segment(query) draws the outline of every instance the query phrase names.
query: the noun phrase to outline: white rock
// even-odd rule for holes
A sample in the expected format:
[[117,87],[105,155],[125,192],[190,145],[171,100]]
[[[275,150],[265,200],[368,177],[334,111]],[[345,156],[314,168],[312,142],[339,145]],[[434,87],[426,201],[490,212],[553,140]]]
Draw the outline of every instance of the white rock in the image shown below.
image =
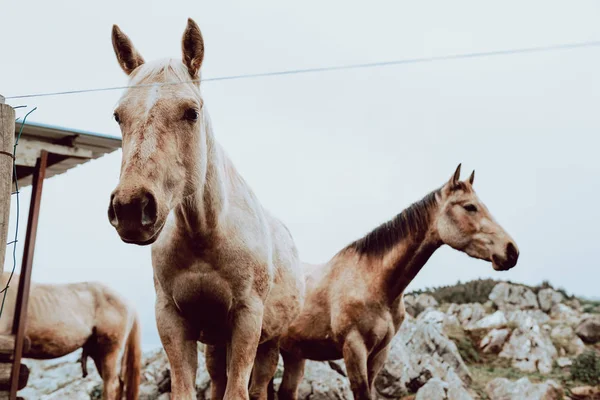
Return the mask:
[[548,289],[543,289],[538,292],[538,298],[539,304],[541,309],[546,312],[550,311],[553,306],[560,303],[564,301],[564,296],[560,293],[550,288],[546,288]]
[[403,300],[406,312],[407,313],[411,316],[415,317],[417,316],[415,304],[415,296],[413,295],[403,295]]
[[403,299],[405,307],[407,313],[414,317],[416,317],[427,309],[431,309],[436,307],[439,305],[433,296],[423,293],[416,296],[412,295],[404,295]]
[[577,298],[573,298],[571,299],[562,301],[564,302],[564,303],[573,309],[578,312],[583,312],[583,308],[580,302]]
[[447,396],[448,400],[473,400],[473,398],[466,389],[463,386],[459,386],[454,385],[450,386],[447,392]]
[[[347,378],[334,371],[326,362],[307,361],[306,364],[304,378],[301,383],[298,392],[299,399],[352,399],[352,394],[349,383]],[[206,399],[210,398],[207,395]]]
[[503,310],[526,309],[538,309],[539,307],[536,295],[529,289],[523,286],[510,284],[505,282],[501,282],[496,285],[488,297],[499,309]]
[[562,322],[571,326],[577,326],[582,318],[579,313],[570,307],[564,304],[557,304],[552,307],[550,314],[551,318],[554,320]]
[[558,325],[554,327],[550,333],[550,336],[557,347],[559,351],[564,349],[564,353],[574,356],[577,356],[584,352],[586,348],[582,340],[575,334],[574,329],[567,325]]
[[508,337],[510,333],[510,329],[493,329],[484,337],[480,343],[480,347],[484,353],[495,353],[500,352],[502,348]]
[[[417,295],[414,299],[412,306],[414,310],[412,315],[416,317],[417,316],[424,311],[430,308],[436,308],[439,304],[432,295],[424,293]],[[405,304],[406,306],[406,299]]]
[[492,329],[504,327],[508,322],[508,321],[503,311],[499,310],[494,313],[483,318],[473,324],[468,325],[466,328],[467,330],[486,329]]
[[489,382],[486,386],[486,392],[491,400],[562,400],[563,396],[563,390],[555,381],[549,380],[543,383],[535,384],[531,383],[528,378],[524,377],[514,382],[504,378],[497,378]]
[[552,327],[548,324],[543,324],[541,327],[541,328],[544,333],[545,334],[550,335],[552,330]]
[[511,359],[513,367],[526,372],[534,372],[538,371],[546,375],[552,371],[553,361],[558,355],[557,351],[549,337],[541,333],[540,327],[536,325],[526,330],[519,328],[515,329],[511,335],[509,340],[504,346],[502,351],[498,356]]
[[444,324],[443,324],[445,328],[454,327],[459,328],[462,326],[461,325],[457,317],[453,315],[447,315],[445,321],[444,319]]
[[446,336],[438,323],[427,322],[422,320],[414,321],[406,319],[402,325],[399,332],[392,341],[389,358],[375,381],[375,386],[380,396],[387,398],[399,398],[419,388],[432,378],[438,378],[452,386],[460,387],[471,382],[471,377],[468,369],[461,357],[455,344]]
[[446,391],[449,385],[438,378],[434,378],[429,380],[426,384],[419,389],[415,398],[415,400],[443,400],[447,399]]
[[556,361],[557,365],[562,368],[572,365],[572,360],[567,357],[559,357]]
[[414,400],[472,400],[472,397],[463,386],[450,385],[437,378],[432,378],[423,386],[419,389]]
[[550,318],[547,314],[540,310],[513,310],[505,312],[509,323],[509,324],[518,327],[522,329],[529,329],[536,325],[543,325],[550,321]]
[[460,324],[457,318],[453,315],[449,315],[433,308],[429,308],[423,312],[417,317],[417,321],[419,322],[435,324],[437,326],[441,328],[448,327],[460,327]]
[[93,390],[102,382],[100,377],[91,358],[89,358],[87,363],[88,375],[86,379],[82,379],[82,371],[80,363],[78,361],[81,355],[81,350],[63,357],[51,360],[38,360],[26,359],[22,362],[30,368],[30,374],[27,387],[19,392],[19,396],[29,399],[36,399],[40,398],[51,399],[72,398],[76,400],[81,398],[88,400]]
[[430,323],[435,324],[441,327],[444,325],[444,321],[446,320],[447,316],[446,314],[440,311],[430,308],[419,314],[417,318],[418,322]]
[[484,317],[485,317],[486,313],[484,308],[481,304],[477,303],[471,303],[467,304],[451,304],[446,313],[449,315],[454,315],[458,320],[463,327],[465,327],[469,325],[477,322]]

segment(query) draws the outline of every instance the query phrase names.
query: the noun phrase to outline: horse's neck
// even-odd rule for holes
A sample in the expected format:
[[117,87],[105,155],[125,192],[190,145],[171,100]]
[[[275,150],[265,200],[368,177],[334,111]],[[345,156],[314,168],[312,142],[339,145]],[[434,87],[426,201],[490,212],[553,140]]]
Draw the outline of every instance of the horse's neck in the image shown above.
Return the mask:
[[433,222],[430,222],[430,227],[416,237],[412,233],[398,241],[394,247],[384,256],[384,270],[386,271],[384,281],[386,288],[387,297],[391,305],[396,302],[398,297],[402,295],[406,288],[433,254],[441,245],[436,232],[433,227]]
[[213,233],[220,221],[227,212],[228,204],[235,188],[231,181],[239,177],[231,162],[215,139],[207,111],[203,111],[203,124],[204,134],[200,135],[204,141],[200,143],[201,155],[198,161],[199,175],[190,183],[196,186],[192,194],[186,197],[176,209],[176,216],[189,233],[195,236]]

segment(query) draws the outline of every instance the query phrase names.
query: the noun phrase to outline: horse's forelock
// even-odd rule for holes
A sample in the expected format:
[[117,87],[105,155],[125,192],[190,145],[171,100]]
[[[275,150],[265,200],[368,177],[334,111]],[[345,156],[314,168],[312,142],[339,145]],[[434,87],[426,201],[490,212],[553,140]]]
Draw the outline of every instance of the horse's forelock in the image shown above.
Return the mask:
[[[197,81],[193,80],[184,64],[180,60],[172,59],[159,59],[142,65],[133,72],[128,86],[140,86],[156,84],[180,84],[192,87],[197,94],[199,77]],[[126,97],[131,90],[137,90],[132,88],[124,93],[122,97]]]

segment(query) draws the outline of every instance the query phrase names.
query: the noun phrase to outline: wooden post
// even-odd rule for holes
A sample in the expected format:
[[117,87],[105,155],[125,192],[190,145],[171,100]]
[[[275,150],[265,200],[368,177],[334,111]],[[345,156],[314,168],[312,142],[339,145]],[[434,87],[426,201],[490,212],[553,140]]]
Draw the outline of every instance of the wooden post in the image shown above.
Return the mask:
[[17,391],[19,390],[19,377],[22,375],[21,370],[21,362],[24,340],[25,342],[25,325],[26,321],[32,268],[41,200],[42,191],[48,158],[48,153],[44,150],[42,150],[36,164],[36,166],[33,176],[33,183],[24,249],[19,285],[17,294],[13,326],[13,333],[16,337],[15,342],[14,358],[12,367],[10,391],[10,400],[15,400]]
[[0,95],[0,274],[3,272],[7,241],[10,213],[10,209],[12,186],[13,162],[13,155],[15,135],[15,111],[10,105],[4,104],[4,97]]

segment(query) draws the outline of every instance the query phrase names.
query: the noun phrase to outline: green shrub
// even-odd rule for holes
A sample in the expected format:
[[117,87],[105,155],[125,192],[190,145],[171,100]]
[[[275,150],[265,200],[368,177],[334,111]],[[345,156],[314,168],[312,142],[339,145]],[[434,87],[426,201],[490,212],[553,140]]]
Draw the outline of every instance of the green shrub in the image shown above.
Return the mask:
[[480,357],[475,345],[471,339],[461,327],[450,326],[450,327],[445,328],[445,332],[452,341],[456,344],[458,352],[466,363],[476,363],[480,361]]
[[99,385],[96,385],[92,390],[90,394],[90,400],[102,400],[103,387],[100,383]]
[[579,300],[583,308],[583,312],[590,313],[600,313],[600,300],[595,300],[584,298],[579,298]]
[[587,384],[594,385],[600,384],[600,356],[594,351],[590,350],[585,352],[574,359],[571,369],[571,376],[573,380],[577,380]]
[[[490,294],[493,289],[500,281],[492,279],[479,279],[463,283],[459,281],[453,285],[444,286],[429,288],[422,290],[415,290],[408,294],[417,295],[423,293],[427,293],[433,296],[440,304],[447,303],[465,304],[468,303],[479,303],[483,304],[487,302]],[[544,281],[540,284],[536,286],[529,286],[515,283],[510,281],[505,282],[515,284],[529,288],[536,294],[543,289],[550,288],[560,293],[568,300],[576,297],[567,293],[564,289],[553,287],[548,281]],[[600,301],[580,299],[582,305],[589,304],[593,304],[593,307],[600,306]]]
[[458,282],[455,285],[443,286],[435,288],[428,288],[424,290],[418,290],[413,292],[414,294],[427,293],[431,294],[440,304],[447,303],[465,304],[468,303],[484,303],[488,301],[489,295],[499,281],[491,279],[479,279],[464,283]]
[[557,288],[552,285],[549,281],[545,280],[541,283],[542,284],[535,286],[529,288],[537,295],[541,289],[552,289],[562,294],[564,298],[568,300],[574,298],[574,296],[567,293],[565,289],[561,288]]

